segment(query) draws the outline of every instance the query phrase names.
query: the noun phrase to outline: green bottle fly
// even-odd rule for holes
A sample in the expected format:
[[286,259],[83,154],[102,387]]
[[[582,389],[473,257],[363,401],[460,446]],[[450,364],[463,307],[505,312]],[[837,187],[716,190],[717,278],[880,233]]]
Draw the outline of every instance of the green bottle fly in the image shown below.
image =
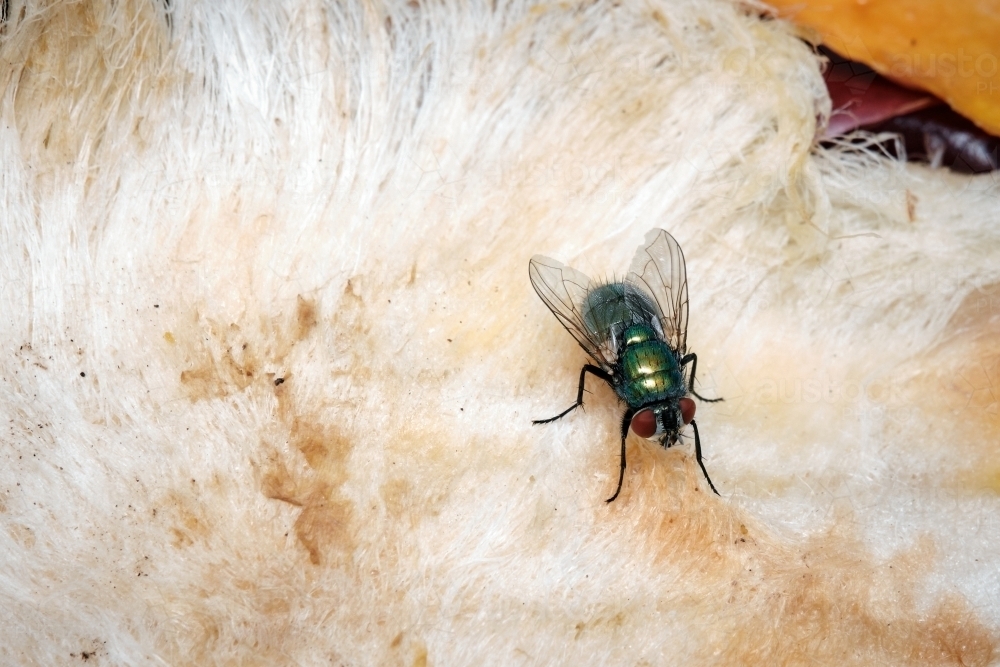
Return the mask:
[[622,421],[621,460],[618,488],[608,502],[615,500],[620,492],[626,465],[625,440],[629,429],[644,438],[658,440],[665,448],[676,444],[684,427],[690,423],[694,431],[696,459],[712,491],[718,494],[703,464],[698,429],[694,417],[696,405],[689,394],[709,403],[723,399],[704,399],[693,390],[698,356],[686,351],[688,304],[685,262],[682,251],[673,237],[663,230],[651,230],[638,250],[625,281],[595,284],[583,274],[552,259],[535,255],[529,263],[529,277],[536,292],[560,322],[598,365],[586,364],[581,371],[576,403],[553,418],[532,422],[538,424],[557,420],[582,404],[586,374],[592,374],[608,383],[627,407]]

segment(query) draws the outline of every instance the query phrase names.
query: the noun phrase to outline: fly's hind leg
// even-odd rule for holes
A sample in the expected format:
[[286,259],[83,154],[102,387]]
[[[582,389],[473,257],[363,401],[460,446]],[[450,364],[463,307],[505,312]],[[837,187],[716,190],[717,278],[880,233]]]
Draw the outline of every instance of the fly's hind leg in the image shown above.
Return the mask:
[[679,365],[683,368],[686,364],[691,363],[691,371],[689,383],[689,391],[700,400],[706,402],[719,402],[725,400],[722,398],[708,399],[701,396],[694,390],[694,386],[697,363],[697,355],[694,353],[689,353],[681,359]]
[[585,382],[586,374],[590,373],[600,379],[610,384],[613,384],[612,376],[599,367],[588,364],[581,369],[578,390],[578,394],[576,402],[568,408],[559,414],[551,418],[540,420],[533,420],[532,424],[545,424],[559,419],[583,404],[583,396],[585,388]]
[[623,482],[623,478],[626,467],[626,439],[631,422],[636,410],[630,408],[623,416],[621,431],[621,447],[620,470],[618,484],[615,492],[613,496],[605,501],[610,504],[617,498],[621,490]]
[[702,471],[712,491],[718,496],[719,494],[711,480],[703,463],[699,432],[695,420],[689,422],[694,429],[695,439],[695,448],[696,460]]

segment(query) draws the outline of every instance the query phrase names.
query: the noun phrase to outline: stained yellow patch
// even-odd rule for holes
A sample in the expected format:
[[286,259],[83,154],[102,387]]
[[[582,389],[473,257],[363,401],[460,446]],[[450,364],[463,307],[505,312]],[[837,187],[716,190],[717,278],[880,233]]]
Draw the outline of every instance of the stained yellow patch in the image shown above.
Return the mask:
[[186,548],[192,546],[198,541],[205,541],[211,534],[211,524],[206,515],[205,509],[199,506],[197,499],[197,483],[192,479],[189,489],[169,493],[160,504],[155,516],[164,517],[169,521],[168,532],[171,538],[171,544],[176,548]]
[[427,667],[429,663],[428,660],[428,653],[426,647],[421,643],[416,648],[414,652],[414,657],[412,663],[412,667]]
[[8,534],[18,543],[24,547],[29,549],[34,547],[36,543],[36,538],[32,529],[22,524],[15,523],[8,526]]
[[[87,155],[98,158],[106,147],[119,145],[119,140],[107,140],[107,133],[134,127],[138,146],[142,144],[147,130],[131,115],[146,102],[140,98],[157,90],[169,36],[165,23],[153,4],[137,2],[113,3],[88,2],[84,3],[55,3],[41,11],[33,10],[31,20],[19,22],[16,30],[4,35],[15,49],[19,73],[13,116],[17,121],[22,146],[37,157],[35,163],[41,171],[73,164],[74,156]],[[59,99],[63,109],[73,109],[74,123],[66,122],[56,114],[47,122],[39,117],[39,110],[49,108],[54,99]]]
[[[922,607],[914,581],[924,581],[932,572],[939,554],[931,539],[920,540],[909,550],[880,563],[859,540],[849,505],[832,529],[802,540],[787,542],[731,504],[706,491],[695,461],[683,453],[641,445],[629,447],[629,466],[637,480],[627,478],[622,494],[607,514],[609,529],[626,514],[646,539],[629,547],[649,554],[659,569],[682,568],[687,579],[685,590],[699,590],[699,600],[690,602],[713,620],[700,639],[705,658],[723,664],[854,664],[989,665],[997,654],[998,637],[961,598],[945,597],[929,610]],[[677,593],[664,591],[665,604],[680,610],[687,606]],[[578,636],[589,627],[581,624],[576,627]],[[641,622],[626,616],[624,623]]]

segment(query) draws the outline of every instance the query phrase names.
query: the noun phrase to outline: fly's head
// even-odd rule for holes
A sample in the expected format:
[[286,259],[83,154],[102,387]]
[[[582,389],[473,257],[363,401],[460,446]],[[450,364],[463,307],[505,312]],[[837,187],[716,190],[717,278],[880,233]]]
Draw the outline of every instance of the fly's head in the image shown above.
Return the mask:
[[675,441],[679,432],[694,419],[696,408],[695,402],[686,396],[674,401],[661,403],[648,406],[636,412],[631,419],[630,428],[638,436],[652,440],[661,440],[667,447]]

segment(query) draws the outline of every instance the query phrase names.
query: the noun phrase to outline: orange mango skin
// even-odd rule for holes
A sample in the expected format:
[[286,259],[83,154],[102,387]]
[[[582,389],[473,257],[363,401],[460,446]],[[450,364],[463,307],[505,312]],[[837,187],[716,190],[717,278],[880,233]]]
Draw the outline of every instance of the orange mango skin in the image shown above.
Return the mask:
[[930,91],[992,135],[1000,135],[1000,0],[767,0],[780,16],[819,34],[823,43],[848,58],[865,63],[881,74],[903,85]]

